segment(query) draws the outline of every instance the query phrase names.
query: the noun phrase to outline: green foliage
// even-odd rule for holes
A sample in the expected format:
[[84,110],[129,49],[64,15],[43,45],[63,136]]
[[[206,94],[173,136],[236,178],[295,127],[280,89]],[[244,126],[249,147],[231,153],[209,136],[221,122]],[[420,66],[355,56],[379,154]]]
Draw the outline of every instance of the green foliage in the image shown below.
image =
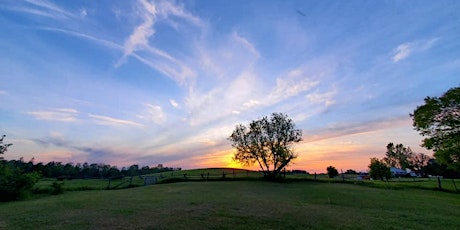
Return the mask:
[[378,179],[382,180],[391,178],[391,173],[390,169],[383,160],[379,160],[378,158],[370,158],[371,162],[369,166],[369,176],[374,179]]
[[386,164],[387,166],[402,169],[410,168],[409,160],[408,160],[411,155],[413,155],[413,154],[412,150],[408,147],[407,148],[402,145],[404,144],[400,144],[394,145],[393,143],[389,143],[387,146],[387,150],[385,158],[383,160]]
[[[20,200],[25,198],[31,194],[33,187],[40,177],[38,173],[26,173],[22,170],[14,165],[9,164],[0,157],[0,201]],[[3,154],[8,150],[6,149],[13,144],[3,144],[3,142],[5,135],[0,138],[0,154]]]
[[409,169],[414,171],[424,176],[425,172],[425,168],[428,164],[428,161],[432,158],[422,153],[414,153],[409,146],[406,148],[403,144],[399,144],[395,145],[390,142],[387,146],[387,151],[383,160],[385,164],[389,167],[393,167],[401,169]]
[[435,151],[434,155],[439,162],[448,166],[449,168],[460,172],[460,87],[450,89],[440,97],[429,97],[425,98],[424,105],[418,106],[411,116],[413,119],[413,125],[420,134],[426,138],[423,141],[423,146],[431,150],[431,149]]
[[328,167],[327,168],[327,173],[330,179],[331,178],[335,178],[333,177],[338,176],[338,171],[335,167],[331,166],[330,166]]
[[4,162],[0,162],[0,201],[4,201],[19,200],[27,198],[32,192],[35,183],[39,180],[40,176],[37,172],[25,173],[16,167],[9,165]]
[[232,146],[237,150],[233,158],[237,162],[245,166],[250,166],[257,163],[266,176],[271,179],[276,178],[283,169],[290,164],[290,162],[298,156],[293,151],[291,145],[302,140],[302,131],[299,129],[295,129],[295,125],[291,119],[286,115],[281,113],[273,113],[270,118],[266,117],[250,122],[248,127],[241,124],[236,126],[236,128],[228,139],[232,142]]

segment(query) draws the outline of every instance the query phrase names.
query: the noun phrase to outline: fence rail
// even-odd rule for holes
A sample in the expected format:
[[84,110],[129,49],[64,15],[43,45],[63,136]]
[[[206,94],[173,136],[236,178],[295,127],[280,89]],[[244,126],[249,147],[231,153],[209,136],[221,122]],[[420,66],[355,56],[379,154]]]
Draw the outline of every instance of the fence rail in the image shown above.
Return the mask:
[[[150,175],[134,176],[115,179],[83,179],[65,180],[63,186],[65,190],[90,190],[113,189],[117,189],[161,183],[184,181],[242,180],[253,179],[259,179],[263,177],[263,173],[256,171],[250,171],[238,169],[201,169],[199,170],[175,171],[151,174]],[[342,174],[333,178],[329,178],[327,174],[300,174],[282,173],[283,177],[290,181],[309,181],[324,182],[347,183],[359,184],[374,187],[393,189],[415,188],[418,189],[435,189],[444,191],[460,193],[460,179],[450,179],[438,177],[426,178],[404,178],[406,177],[394,178],[385,181],[375,180],[369,180],[359,179],[358,175],[354,174]],[[44,189],[49,188],[55,179],[45,179],[38,183],[38,189]]]

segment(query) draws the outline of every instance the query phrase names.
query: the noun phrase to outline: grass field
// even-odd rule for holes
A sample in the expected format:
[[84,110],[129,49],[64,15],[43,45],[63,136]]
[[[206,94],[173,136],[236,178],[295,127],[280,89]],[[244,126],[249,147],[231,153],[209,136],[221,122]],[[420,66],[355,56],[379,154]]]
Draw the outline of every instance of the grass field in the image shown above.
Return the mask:
[[165,184],[117,190],[72,191],[56,196],[48,196],[26,201],[16,202],[0,203],[0,229],[183,229],[363,229],[460,229],[460,198],[458,194],[409,188],[395,190],[341,183],[317,183],[309,181],[286,183],[278,183],[259,181],[218,181],[216,182],[188,182]]

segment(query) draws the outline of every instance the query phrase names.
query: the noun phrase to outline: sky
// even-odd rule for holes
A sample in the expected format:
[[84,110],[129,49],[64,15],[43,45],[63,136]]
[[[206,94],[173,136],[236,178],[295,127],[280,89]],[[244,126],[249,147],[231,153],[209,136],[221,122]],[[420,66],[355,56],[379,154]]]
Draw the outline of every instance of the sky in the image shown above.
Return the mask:
[[383,1],[280,1],[212,0],[188,1],[112,0],[96,1],[2,0],[0,6],[0,134],[7,134],[6,141],[13,144],[5,155],[5,159],[33,159],[37,162],[105,163],[122,167],[134,164],[153,166],[160,164],[187,169],[210,167],[242,167],[231,160],[234,151],[227,139],[237,124],[245,124],[275,112],[287,114],[303,133],[303,141],[292,146],[299,156],[288,169],[305,169],[310,172],[325,172],[328,165],[344,170],[366,171],[372,157],[383,158],[388,142],[401,143],[415,151],[433,155],[420,146],[422,138],[413,128],[410,114],[429,96],[441,96],[444,92],[460,84],[460,2],[455,0]]

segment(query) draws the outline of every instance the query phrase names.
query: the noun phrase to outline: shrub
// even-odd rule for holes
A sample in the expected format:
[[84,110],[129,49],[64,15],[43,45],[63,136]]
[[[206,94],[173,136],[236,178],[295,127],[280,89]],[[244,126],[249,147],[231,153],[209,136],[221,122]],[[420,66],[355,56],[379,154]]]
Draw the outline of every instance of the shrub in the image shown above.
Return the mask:
[[7,164],[4,162],[0,162],[0,201],[22,200],[28,197],[32,193],[34,185],[38,181],[40,177],[38,173],[34,172],[28,173],[24,173],[18,168],[14,166]]

